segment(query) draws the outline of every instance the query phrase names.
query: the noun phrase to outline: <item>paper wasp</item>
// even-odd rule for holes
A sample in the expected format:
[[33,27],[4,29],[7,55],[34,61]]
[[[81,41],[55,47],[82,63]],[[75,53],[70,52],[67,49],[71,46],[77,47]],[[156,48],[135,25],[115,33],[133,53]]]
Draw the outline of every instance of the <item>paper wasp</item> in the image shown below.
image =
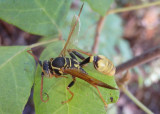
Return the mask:
[[[69,35],[64,47],[61,52],[59,56],[55,58],[50,58],[52,59],[43,61],[43,63],[34,55],[33,54],[31,50],[28,50],[27,52],[32,55],[35,59],[40,65],[42,70],[41,77],[41,86],[40,97],[42,101],[43,102],[47,102],[49,99],[48,93],[47,96],[47,100],[44,100],[43,97],[43,77],[53,77],[53,76],[57,78],[59,77],[63,77],[67,78],[64,75],[70,74],[72,76],[72,80],[67,87],[68,92],[72,95],[71,96],[67,101],[61,102],[63,103],[67,103],[73,99],[74,94],[70,89],[74,84],[76,80],[76,78],[79,78],[87,82],[97,89],[101,99],[105,105],[106,107],[107,105],[107,104],[103,98],[97,86],[99,86],[110,89],[117,90],[117,88],[115,88],[103,82],[88,75],[84,68],[86,65],[87,64],[92,62],[96,70],[104,74],[110,75],[114,75],[115,71],[115,68],[111,61],[109,60],[105,57],[101,55],[95,56],[94,56],[91,54],[80,50],[68,48],[70,46],[68,46],[70,42],[75,28],[79,20],[80,15],[83,7],[83,5],[82,4],[78,17],[76,17],[76,20],[74,24],[71,28]],[[68,52],[70,56],[71,57],[66,57],[66,52]],[[88,57],[86,58],[81,54],[87,55]],[[78,58],[82,61],[77,61],[79,60],[76,58]]]

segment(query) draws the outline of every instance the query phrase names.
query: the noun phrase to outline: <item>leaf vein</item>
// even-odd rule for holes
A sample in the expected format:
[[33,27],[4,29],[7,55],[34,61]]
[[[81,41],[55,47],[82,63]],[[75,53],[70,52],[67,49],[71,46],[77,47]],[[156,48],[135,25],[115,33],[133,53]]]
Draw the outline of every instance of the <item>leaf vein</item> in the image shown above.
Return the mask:
[[8,63],[13,59],[15,59],[13,58],[20,54],[26,49],[28,48],[26,47],[22,50],[21,50],[14,55],[10,57],[7,61],[0,65],[0,69]]
[[48,13],[44,7],[36,0],[35,0],[38,6],[42,8],[42,10],[46,15],[52,23],[54,26],[55,24],[55,28],[56,27],[58,31],[60,31],[58,26],[54,20],[53,18],[52,20],[52,18]]
[[31,11],[35,12],[34,11],[42,10],[42,8],[38,8],[34,9],[20,9],[22,10],[16,9],[1,9],[1,11],[5,11],[10,12],[11,10],[11,12],[15,11],[20,12],[33,12]]
[[66,105],[60,105],[62,106],[58,108],[54,113],[54,114],[64,107]]

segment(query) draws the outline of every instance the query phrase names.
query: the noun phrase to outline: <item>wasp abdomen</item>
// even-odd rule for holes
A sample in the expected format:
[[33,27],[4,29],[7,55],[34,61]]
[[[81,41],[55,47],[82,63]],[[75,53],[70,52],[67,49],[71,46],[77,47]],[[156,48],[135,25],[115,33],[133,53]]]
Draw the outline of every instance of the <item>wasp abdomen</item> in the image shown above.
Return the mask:
[[112,76],[115,74],[115,70],[116,70],[112,62],[104,56],[102,55],[97,55],[99,56],[94,56],[93,60],[94,58],[93,62],[95,69],[102,73],[107,75]]

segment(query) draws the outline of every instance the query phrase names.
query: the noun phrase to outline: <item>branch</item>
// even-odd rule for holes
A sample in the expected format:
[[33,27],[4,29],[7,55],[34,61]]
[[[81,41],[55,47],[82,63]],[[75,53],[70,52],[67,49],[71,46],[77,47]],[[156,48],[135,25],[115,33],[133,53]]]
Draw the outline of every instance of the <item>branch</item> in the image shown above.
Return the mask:
[[144,111],[148,114],[152,114],[154,113],[150,110],[143,104],[133,95],[132,94],[126,87],[123,86],[119,88],[132,100],[132,101]]
[[136,10],[149,7],[157,5],[160,5],[160,1],[158,1],[156,2],[148,3],[134,6],[123,8],[116,9],[110,10],[106,13],[106,17],[108,14],[116,13],[119,13],[129,11]]
[[134,67],[135,66],[142,64],[143,64],[158,57],[160,57],[160,46],[153,48],[146,52],[141,55],[138,56],[133,58],[133,59],[130,60],[116,67],[116,74],[120,73],[124,71]]
[[96,31],[94,43],[92,47],[92,53],[97,53],[98,52],[99,38],[101,32],[104,24],[105,17],[109,15],[110,14],[114,13],[118,13],[127,11],[136,10],[149,7],[156,5],[160,5],[160,4],[159,0],[158,2],[146,3],[147,4],[138,5],[130,7],[124,8],[115,9],[107,11],[105,16],[101,16],[98,22],[96,29]]
[[97,24],[95,38],[94,43],[92,47],[92,53],[96,54],[98,51],[99,37],[103,27],[105,19],[105,17],[101,16]]

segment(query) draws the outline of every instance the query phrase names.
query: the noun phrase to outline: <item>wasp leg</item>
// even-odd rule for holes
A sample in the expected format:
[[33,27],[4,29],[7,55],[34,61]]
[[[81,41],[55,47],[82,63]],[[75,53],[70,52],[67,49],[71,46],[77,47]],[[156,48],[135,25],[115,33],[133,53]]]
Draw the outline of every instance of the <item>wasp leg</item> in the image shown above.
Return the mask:
[[105,106],[107,109],[108,104],[106,102],[103,98],[97,86],[96,85],[92,85],[97,89],[99,95]]
[[89,57],[85,59],[81,62],[80,63],[81,68],[82,67],[87,64],[93,62],[93,60],[94,56],[90,56],[92,57]]
[[74,95],[74,93],[70,91],[70,89],[69,88],[73,86],[76,80],[74,76],[72,76],[73,79],[71,83],[70,81],[70,83],[67,87],[67,89],[72,96],[66,101],[63,101],[62,104],[67,103],[71,101]]
[[[88,56],[92,56],[92,54],[81,50],[75,49],[69,49],[66,51],[71,52],[72,52],[78,57],[81,57],[82,56],[82,61],[84,59],[86,59],[80,54],[80,53],[84,54]],[[78,52],[79,52],[79,53],[78,54]],[[80,58],[80,59],[81,59],[81,58]]]
[[[77,57],[80,58],[81,60],[84,60],[86,58],[82,55],[76,51],[71,51],[70,49],[69,50],[67,50],[68,52],[72,58],[76,58],[74,55],[76,55]],[[73,55],[73,54],[75,54]],[[76,60],[77,60],[77,59]]]
[[42,102],[47,102],[49,99],[49,97],[47,93],[44,93],[45,94],[47,95],[47,100],[44,100],[43,98],[43,83],[44,71],[42,66],[42,62],[32,53],[32,50],[27,50],[28,53],[33,56],[35,60],[39,63],[42,70],[41,77],[41,84],[40,97]]
[[72,58],[76,60],[77,60],[77,59],[73,53],[72,52],[68,52],[71,57]]
[[81,12],[83,8],[84,3],[83,3],[80,10],[77,18],[75,23],[71,29],[66,42],[64,47],[59,56],[63,56],[61,57],[65,56],[65,53],[69,42],[73,33],[78,22],[80,17]]
[[54,72],[49,72],[51,79],[54,75],[55,78],[65,77],[63,78],[69,78],[65,76],[58,75]]
[[[80,64],[81,68],[82,67],[85,65],[94,61],[94,56],[92,56],[92,54],[85,52],[81,50],[73,49],[69,49],[68,52],[71,53],[71,52],[75,54],[76,56],[82,60],[83,60]],[[85,58],[83,55],[79,54],[82,53],[89,56],[90,57]],[[81,53],[78,53],[79,52]]]
[[44,73],[42,71],[41,76],[41,84],[40,97],[42,102],[47,102],[49,99],[49,97],[47,93],[44,93],[45,94],[47,95],[47,100],[44,100],[43,98],[43,81]]

